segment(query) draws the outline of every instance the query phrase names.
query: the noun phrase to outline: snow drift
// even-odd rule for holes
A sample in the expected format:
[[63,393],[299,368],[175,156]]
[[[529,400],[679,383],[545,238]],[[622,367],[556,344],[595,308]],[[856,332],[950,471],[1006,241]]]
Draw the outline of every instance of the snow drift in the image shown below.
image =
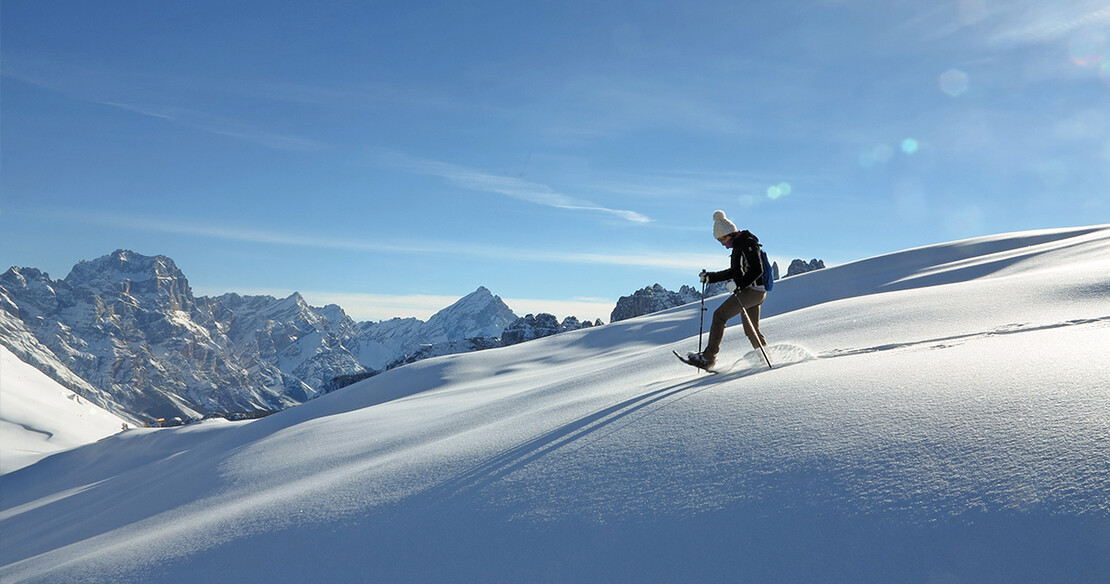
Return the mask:
[[3,386],[0,395],[0,442],[4,443],[0,451],[0,475],[29,465],[53,453],[89,443],[121,431],[126,421],[85,400],[35,368],[21,361],[5,347],[0,346],[0,367],[3,371]]
[[1110,225],[1004,235],[910,250],[782,280],[765,306],[763,326],[775,370],[763,367],[737,326],[729,328],[719,363],[733,362],[721,375],[700,375],[671,356],[697,348],[698,304],[491,351],[431,359],[396,369],[265,419],[244,423],[212,422],[175,429],[133,430],[54,456],[2,477],[0,577],[4,582],[226,581],[525,582],[1106,582],[1110,574]]

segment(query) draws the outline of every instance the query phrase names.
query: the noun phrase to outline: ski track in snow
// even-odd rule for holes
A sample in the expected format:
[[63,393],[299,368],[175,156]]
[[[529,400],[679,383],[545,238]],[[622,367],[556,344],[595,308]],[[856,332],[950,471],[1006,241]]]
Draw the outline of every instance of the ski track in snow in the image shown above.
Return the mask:
[[1110,316],[1078,319],[1044,325],[1021,323],[1009,324],[992,330],[975,333],[971,333],[941,337],[910,342],[888,344],[865,348],[849,349],[835,349],[821,354],[817,358],[825,359],[905,349],[941,349],[950,348],[970,340],[994,336],[1019,334],[1056,329],[1064,327],[1083,326],[1091,325],[1104,326],[1110,325]]
[[[767,358],[758,350],[752,350],[728,366],[715,369],[713,373],[721,376],[720,380],[743,377],[819,359],[830,359],[898,350],[923,349],[933,350],[951,348],[968,341],[994,336],[1020,334],[1078,326],[1110,326],[1110,316],[1078,319],[1049,324],[1014,323],[986,331],[860,348],[835,349],[816,354],[803,346],[786,342],[772,344],[765,347]],[[770,367],[766,360],[770,359]]]

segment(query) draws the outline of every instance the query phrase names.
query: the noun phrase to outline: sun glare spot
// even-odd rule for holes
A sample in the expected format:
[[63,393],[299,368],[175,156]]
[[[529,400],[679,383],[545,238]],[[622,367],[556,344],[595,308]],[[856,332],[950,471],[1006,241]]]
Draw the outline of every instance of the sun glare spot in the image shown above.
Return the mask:
[[957,69],[950,69],[939,76],[939,85],[942,92],[952,97],[957,97],[966,92],[969,86],[969,80],[967,74]]
[[790,184],[786,182],[782,182],[777,185],[773,185],[767,189],[767,197],[773,200],[788,195],[792,192],[792,188]]
[[1106,38],[1101,35],[1090,35],[1073,38],[1069,43],[1069,58],[1073,64],[1082,67],[1102,67],[1108,62],[1106,57],[1107,51],[1107,45]]

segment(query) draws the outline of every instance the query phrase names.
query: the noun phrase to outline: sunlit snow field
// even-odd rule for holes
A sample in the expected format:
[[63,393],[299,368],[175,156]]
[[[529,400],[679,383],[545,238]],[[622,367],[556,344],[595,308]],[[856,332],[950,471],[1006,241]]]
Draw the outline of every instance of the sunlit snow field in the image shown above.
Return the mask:
[[673,357],[698,348],[698,304],[504,348],[426,360],[394,370],[253,423],[210,422],[173,429],[134,429],[48,458],[0,478],[0,581],[9,582],[259,581],[408,582],[1110,582],[1110,225],[1001,235],[909,250],[781,280],[763,307],[770,371],[736,325],[727,330],[718,375],[701,374]]

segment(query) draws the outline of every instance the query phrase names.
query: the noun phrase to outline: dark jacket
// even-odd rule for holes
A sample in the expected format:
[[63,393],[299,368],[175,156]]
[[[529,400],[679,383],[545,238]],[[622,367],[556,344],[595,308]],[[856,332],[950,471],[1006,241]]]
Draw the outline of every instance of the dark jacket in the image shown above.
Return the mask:
[[713,283],[725,281],[730,279],[734,281],[738,290],[742,290],[752,285],[763,285],[763,270],[758,239],[750,231],[744,230],[734,235],[730,269],[708,273],[709,282]]

